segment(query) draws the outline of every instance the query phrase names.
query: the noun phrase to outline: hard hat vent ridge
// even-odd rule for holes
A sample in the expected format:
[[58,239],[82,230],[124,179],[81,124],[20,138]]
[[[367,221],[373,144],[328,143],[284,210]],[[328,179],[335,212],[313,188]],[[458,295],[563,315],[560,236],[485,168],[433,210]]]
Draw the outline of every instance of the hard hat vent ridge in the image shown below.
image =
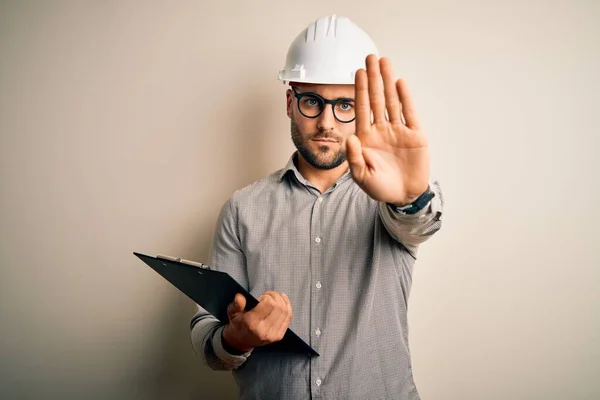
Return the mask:
[[329,25],[328,23],[327,29],[326,36],[336,36],[337,30],[337,17],[338,16],[334,15],[329,18],[328,19]]

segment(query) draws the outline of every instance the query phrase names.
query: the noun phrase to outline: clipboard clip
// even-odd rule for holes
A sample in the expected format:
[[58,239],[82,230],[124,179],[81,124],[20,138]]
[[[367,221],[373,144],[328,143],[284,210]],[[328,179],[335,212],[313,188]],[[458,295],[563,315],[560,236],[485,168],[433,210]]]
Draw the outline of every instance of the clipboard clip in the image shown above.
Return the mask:
[[176,257],[169,256],[167,255],[159,254],[158,253],[157,258],[166,260],[180,263],[197,267],[208,270],[212,269],[207,265],[202,263],[183,259]]

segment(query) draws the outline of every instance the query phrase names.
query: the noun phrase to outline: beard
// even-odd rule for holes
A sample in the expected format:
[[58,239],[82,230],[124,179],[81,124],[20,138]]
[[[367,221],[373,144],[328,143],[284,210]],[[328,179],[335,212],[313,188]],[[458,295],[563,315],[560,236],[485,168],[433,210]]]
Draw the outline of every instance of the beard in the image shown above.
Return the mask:
[[338,143],[342,143],[342,139],[338,136],[321,131],[311,135],[302,135],[297,125],[293,116],[291,117],[291,138],[300,155],[312,166],[318,169],[322,169],[326,170],[336,168],[346,160],[346,156],[344,146],[340,146],[340,148],[336,153],[332,150],[331,146],[324,144],[320,146],[317,151],[313,151],[309,145],[311,140],[318,139],[336,139]]

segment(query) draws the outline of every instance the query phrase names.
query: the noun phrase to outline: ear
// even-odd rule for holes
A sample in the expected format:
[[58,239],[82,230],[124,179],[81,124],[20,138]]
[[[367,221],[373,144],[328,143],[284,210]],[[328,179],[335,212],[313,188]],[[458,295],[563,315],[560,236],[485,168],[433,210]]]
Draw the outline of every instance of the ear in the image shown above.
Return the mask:
[[292,92],[289,88],[286,92],[286,102],[287,114],[289,118],[292,118],[293,113],[292,112],[292,106],[294,97]]

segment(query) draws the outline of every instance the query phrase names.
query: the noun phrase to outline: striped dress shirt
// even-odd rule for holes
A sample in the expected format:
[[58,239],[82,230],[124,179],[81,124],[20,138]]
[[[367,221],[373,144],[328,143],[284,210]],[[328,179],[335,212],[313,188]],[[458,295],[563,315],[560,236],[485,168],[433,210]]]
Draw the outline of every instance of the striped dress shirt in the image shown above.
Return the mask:
[[373,200],[353,180],[348,169],[324,194],[302,176],[295,167],[295,152],[285,167],[235,192],[222,208],[219,216],[208,263],[214,269],[227,272],[256,297],[270,290],[287,293],[294,313],[289,327],[318,352],[320,356],[265,351],[260,346],[244,354],[229,353],[223,346],[221,339],[223,324],[199,307],[191,322],[191,341],[196,354],[213,369],[231,371],[238,386],[240,399],[272,399],[301,400],[312,399],[377,400],[381,399],[414,400],[420,399],[413,377],[407,327],[407,306],[412,280],[412,272],[419,246],[440,229],[442,221],[443,197],[437,180],[429,181],[435,196],[424,209],[413,215],[397,213],[384,203]]

